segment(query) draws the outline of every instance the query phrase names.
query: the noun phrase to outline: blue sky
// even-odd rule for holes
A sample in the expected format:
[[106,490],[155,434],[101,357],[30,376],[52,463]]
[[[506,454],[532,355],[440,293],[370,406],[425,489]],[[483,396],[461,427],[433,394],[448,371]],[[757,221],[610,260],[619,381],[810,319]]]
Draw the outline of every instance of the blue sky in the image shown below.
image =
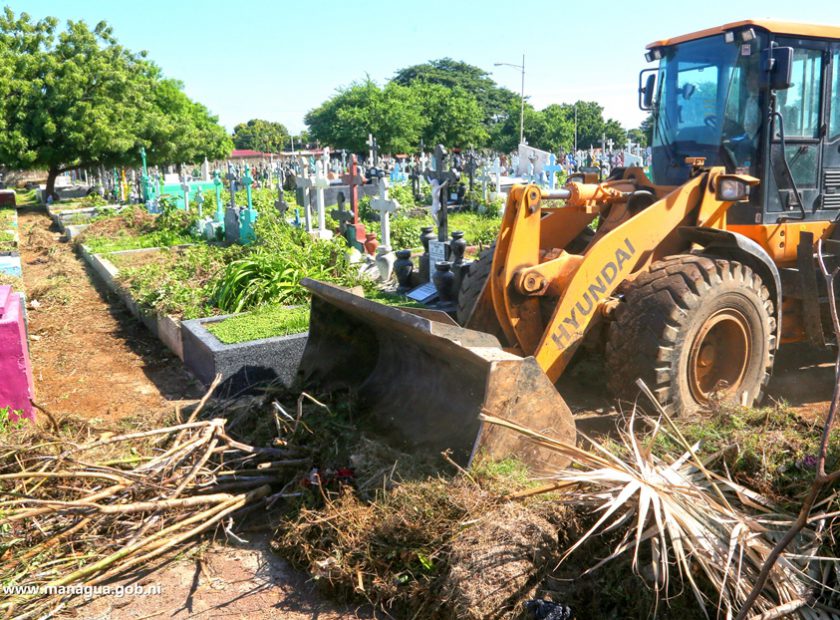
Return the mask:
[[455,0],[290,2],[286,1],[146,0],[139,2],[92,0],[13,0],[6,5],[37,18],[53,15],[61,19],[83,19],[92,24],[103,19],[111,24],[119,41],[133,50],[145,49],[168,76],[182,80],[189,96],[207,105],[227,128],[256,117],[284,123],[294,133],[304,128],[304,114],[330,96],[338,87],[369,76],[382,84],[402,67],[446,56],[486,68],[497,82],[519,92],[520,74],[516,68],[493,66],[494,62],[519,63],[526,53],[526,95],[537,108],[578,99],[600,101],[608,115],[633,128],[645,117],[636,106],[637,72],[644,67],[643,48],[650,41],[748,17],[763,17],[840,25],[840,3],[836,0],[739,0],[705,0],[701,3],[669,2],[524,2],[488,0],[467,3]]

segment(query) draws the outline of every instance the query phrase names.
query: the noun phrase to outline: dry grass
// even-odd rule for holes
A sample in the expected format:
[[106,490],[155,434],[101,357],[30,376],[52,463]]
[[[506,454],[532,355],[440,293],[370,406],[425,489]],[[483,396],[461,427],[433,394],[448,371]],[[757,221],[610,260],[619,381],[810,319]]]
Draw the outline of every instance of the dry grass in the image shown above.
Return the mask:
[[369,603],[395,617],[438,618],[514,618],[552,564],[559,551],[558,528],[570,534],[577,530],[571,512],[548,497],[525,505],[507,500],[495,491],[500,485],[511,491],[523,488],[517,474],[504,480],[497,469],[450,477],[438,476],[396,484],[391,491],[379,491],[370,502],[348,489],[335,499],[327,498],[319,509],[305,509],[278,529],[274,548],[300,567],[310,572],[328,594],[340,600]]

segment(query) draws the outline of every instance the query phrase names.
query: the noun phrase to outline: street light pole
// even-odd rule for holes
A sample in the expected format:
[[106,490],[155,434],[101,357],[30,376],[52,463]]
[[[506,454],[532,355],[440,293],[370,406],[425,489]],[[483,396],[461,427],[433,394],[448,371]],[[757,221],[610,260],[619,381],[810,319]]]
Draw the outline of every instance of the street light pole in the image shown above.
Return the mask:
[[521,69],[522,67],[521,80],[521,103],[520,126],[520,138],[519,145],[523,144],[524,134],[524,91],[525,69],[525,56],[524,52],[523,52]]
[[520,136],[519,145],[523,144],[524,140],[524,91],[525,69],[525,55],[523,51],[522,64],[520,65],[509,63],[494,63],[494,66],[508,66],[520,69],[521,73],[521,88],[520,97],[521,101],[520,120]]

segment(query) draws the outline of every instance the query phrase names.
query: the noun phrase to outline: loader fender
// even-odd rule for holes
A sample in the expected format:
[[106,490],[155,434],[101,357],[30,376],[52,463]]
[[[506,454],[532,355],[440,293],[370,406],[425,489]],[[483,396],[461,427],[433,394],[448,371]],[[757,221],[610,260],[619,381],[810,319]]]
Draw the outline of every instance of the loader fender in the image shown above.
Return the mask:
[[777,333],[781,329],[782,321],[782,287],[779,269],[765,249],[755,241],[737,232],[705,227],[680,227],[679,231],[684,238],[703,247],[703,254],[718,256],[722,258],[737,260],[747,265],[760,276],[769,290],[775,302],[777,316],[776,327]]

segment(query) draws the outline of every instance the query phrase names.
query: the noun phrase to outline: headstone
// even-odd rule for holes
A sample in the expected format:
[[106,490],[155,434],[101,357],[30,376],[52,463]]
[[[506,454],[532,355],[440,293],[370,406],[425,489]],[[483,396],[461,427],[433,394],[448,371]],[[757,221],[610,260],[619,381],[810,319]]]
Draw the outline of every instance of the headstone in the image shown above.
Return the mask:
[[369,147],[369,156],[370,166],[374,167],[378,167],[378,145],[376,140],[374,136],[369,133],[367,143],[366,143]]
[[330,155],[331,155],[329,147],[324,147],[321,158],[324,176],[326,177],[330,171]]
[[237,209],[229,207],[225,210],[224,224],[225,240],[227,244],[234,244],[240,242],[240,234],[239,213]]
[[471,150],[468,154],[467,160],[465,165],[465,169],[468,174],[469,184],[469,190],[467,204],[471,207],[475,207],[472,203],[472,199],[474,184],[475,174],[478,164],[474,151]]
[[210,182],[209,162],[205,156],[201,169],[201,177],[204,182]]
[[366,232],[363,224],[359,221],[358,212],[358,187],[364,184],[364,179],[359,171],[356,157],[354,153],[350,159],[350,163],[348,167],[348,172],[342,176],[342,182],[348,186],[350,195],[350,205],[353,216],[352,224],[348,224],[345,229],[347,239],[349,244],[360,252],[365,252],[364,244],[366,237]]
[[321,239],[332,239],[332,231],[326,229],[325,211],[324,190],[330,186],[330,183],[326,176],[326,169],[324,161],[322,160],[316,163],[316,175],[314,181],[314,186],[316,190],[316,202],[318,213],[318,229],[314,235]]
[[140,153],[142,165],[142,175],[141,179],[142,189],[142,194],[143,202],[147,204],[152,200],[152,194],[150,186],[150,181],[148,172],[146,154],[145,150],[142,146],[140,149]]
[[230,163],[228,167],[228,172],[226,178],[229,183],[230,199],[229,208],[235,209],[236,207],[235,196],[237,180],[237,177],[235,173],[234,168]]
[[197,188],[195,199],[199,221],[203,219],[203,209],[204,197],[202,191],[200,191],[200,188]]
[[419,168],[419,164],[416,160],[412,166],[409,176],[410,182],[411,180],[412,193],[415,199],[415,200],[419,200],[423,197],[420,191],[420,186],[421,172]]
[[429,243],[429,261],[432,268],[439,262],[448,260],[448,242],[437,240],[431,240]]
[[312,187],[312,180],[306,176],[299,176],[296,180],[296,186],[298,190],[298,198],[301,203],[304,210],[305,231],[312,233],[310,193],[308,189]]
[[216,203],[215,222],[223,225],[224,221],[224,210],[221,196],[222,182],[219,171],[215,170],[213,174],[213,182],[215,190],[215,199]]
[[492,166],[491,171],[495,176],[495,194],[497,195],[501,193],[501,178],[503,170],[499,157],[494,158],[493,168]]
[[483,165],[480,170],[480,175],[479,173],[478,179],[482,184],[482,197],[485,202],[488,198],[488,184],[491,179],[491,177],[487,169],[486,165]]
[[285,215],[288,210],[289,206],[285,201],[284,190],[285,175],[283,170],[278,165],[277,174],[277,184],[278,198],[275,202],[275,206],[281,217],[285,219]]
[[338,221],[340,233],[343,237],[346,237],[346,231],[348,224],[353,221],[353,213],[345,209],[346,199],[343,192],[339,192],[337,195],[337,206],[339,207],[331,212],[331,216]]
[[240,240],[242,244],[248,244],[256,241],[256,235],[254,226],[258,216],[257,211],[253,208],[251,187],[254,181],[248,165],[246,164],[242,182],[246,189],[246,194],[247,206],[240,215]]
[[390,179],[392,183],[402,182],[402,176],[401,167],[399,163],[400,162],[396,162],[390,174]]
[[[434,159],[436,169],[432,172],[426,172],[426,178],[431,183],[436,179],[438,186],[436,190],[433,184],[433,216],[435,214],[438,224],[438,240],[445,242],[448,240],[448,201],[447,199],[449,187],[459,180],[459,175],[455,171],[447,170],[447,158],[448,154],[444,146],[440,144],[436,146]],[[439,197],[436,205],[434,198],[435,194]],[[437,205],[438,211],[434,211]]]

